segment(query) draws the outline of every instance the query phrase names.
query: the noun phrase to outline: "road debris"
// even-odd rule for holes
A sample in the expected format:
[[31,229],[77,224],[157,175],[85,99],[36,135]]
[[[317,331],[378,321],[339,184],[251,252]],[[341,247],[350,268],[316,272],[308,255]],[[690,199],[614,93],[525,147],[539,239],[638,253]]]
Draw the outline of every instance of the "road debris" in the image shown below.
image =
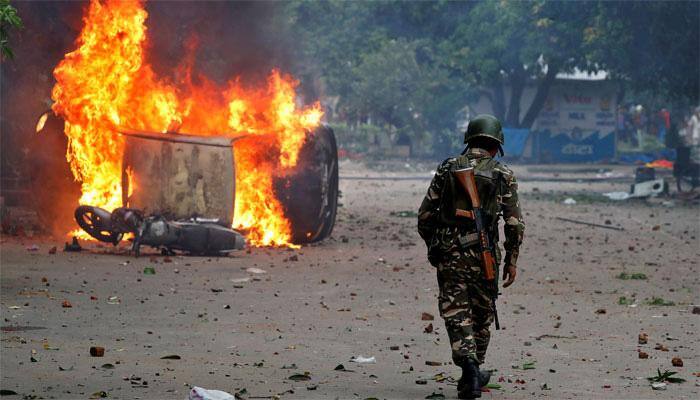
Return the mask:
[[223,391],[218,390],[206,389],[200,387],[194,386],[189,392],[187,400],[235,400],[235,396]]
[[253,267],[250,267],[246,269],[246,272],[254,274],[265,274],[268,272],[262,269]]
[[638,335],[638,344],[647,344],[648,340],[648,334],[643,332]]
[[64,248],[64,252],[79,252],[83,250],[78,241],[78,238],[74,236],[71,243],[70,244],[66,242]]
[[355,356],[351,357],[350,362],[354,362],[360,364],[375,364],[377,359],[373,356],[369,357],[365,357],[361,355],[358,356]]
[[562,217],[555,217],[555,219],[572,223],[601,228],[615,230],[620,231],[624,231],[624,228],[605,225],[576,220]]
[[311,377],[309,372],[305,372],[302,374],[295,374],[288,377],[287,379],[290,380],[297,382],[304,381],[310,381]]
[[92,346],[91,348],[90,346],[89,352],[92,357],[103,357],[105,352],[105,348],[104,347],[96,346]]

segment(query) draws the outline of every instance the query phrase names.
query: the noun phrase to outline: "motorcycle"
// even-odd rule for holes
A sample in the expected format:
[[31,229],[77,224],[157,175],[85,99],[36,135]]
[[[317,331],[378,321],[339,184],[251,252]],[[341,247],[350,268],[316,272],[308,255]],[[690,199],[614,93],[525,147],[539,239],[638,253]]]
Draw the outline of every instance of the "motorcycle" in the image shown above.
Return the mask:
[[233,251],[243,249],[245,245],[245,238],[238,232],[230,228],[217,219],[192,218],[186,221],[171,221],[160,215],[145,216],[142,210],[124,207],[117,208],[111,213],[101,208],[83,205],[78,207],[75,212],[75,218],[79,226],[92,237],[100,241],[117,245],[127,233],[133,234],[132,252],[138,257],[142,245],[160,249],[165,254],[171,254],[178,250],[194,255],[225,255]]

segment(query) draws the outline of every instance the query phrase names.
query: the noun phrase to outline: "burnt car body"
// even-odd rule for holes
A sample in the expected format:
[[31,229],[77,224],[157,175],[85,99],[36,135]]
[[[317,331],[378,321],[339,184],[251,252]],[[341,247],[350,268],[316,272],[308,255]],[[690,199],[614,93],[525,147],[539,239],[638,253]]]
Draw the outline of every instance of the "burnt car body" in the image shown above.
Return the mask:
[[[149,214],[158,214],[172,220],[185,220],[201,217],[229,221],[233,220],[235,204],[236,168],[234,146],[245,143],[237,138],[192,136],[188,135],[125,131],[126,143],[123,159],[122,182],[122,205],[143,210]],[[338,168],[337,147],[333,130],[322,125],[308,133],[306,141],[300,151],[297,166],[290,169],[280,169],[273,177],[276,197],[280,200],[292,229],[292,242],[297,243],[307,243],[321,241],[330,235],[334,227],[338,201]],[[130,182],[137,182],[136,187],[130,187]]]

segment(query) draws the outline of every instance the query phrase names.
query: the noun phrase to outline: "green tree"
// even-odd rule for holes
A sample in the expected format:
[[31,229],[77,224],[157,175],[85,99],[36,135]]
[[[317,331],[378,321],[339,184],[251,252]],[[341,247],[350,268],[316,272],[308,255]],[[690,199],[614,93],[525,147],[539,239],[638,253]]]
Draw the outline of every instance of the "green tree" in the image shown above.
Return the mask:
[[321,77],[327,95],[337,96],[339,117],[353,124],[370,121],[378,126],[387,126],[399,133],[404,133],[416,140],[424,140],[427,135],[438,139],[447,130],[453,136],[458,111],[465,106],[474,87],[465,76],[444,66],[443,42],[448,40],[461,19],[475,4],[470,2],[400,2],[390,1],[362,2],[290,2],[286,11],[294,33],[303,49],[303,60],[299,74],[303,76],[316,75]]
[[[577,68],[584,71],[595,71],[598,67],[587,58],[583,48],[583,34],[595,9],[593,2],[551,2],[540,0],[531,2],[499,1],[479,2],[455,31],[451,41],[446,43],[446,49],[450,57],[449,66],[472,78],[483,89],[482,94],[490,100],[494,113],[510,127],[530,128],[542,108],[557,74],[561,72],[570,72]],[[538,85],[534,99],[524,114],[520,109],[523,91],[527,85],[534,81]],[[506,86],[510,89],[507,99]]]
[[590,28],[585,32],[586,50],[595,62],[610,73],[612,78],[620,83],[622,100],[624,92],[630,97],[646,99],[655,108],[665,105],[698,104],[700,100],[700,47],[697,42],[700,37],[700,1],[674,1],[668,2],[650,1],[648,2],[601,2],[597,4],[598,12]]
[[14,57],[14,53],[9,46],[9,36],[8,32],[10,28],[22,28],[22,22],[17,13],[17,11],[9,2],[9,0],[0,0],[0,56],[4,59],[10,59]]

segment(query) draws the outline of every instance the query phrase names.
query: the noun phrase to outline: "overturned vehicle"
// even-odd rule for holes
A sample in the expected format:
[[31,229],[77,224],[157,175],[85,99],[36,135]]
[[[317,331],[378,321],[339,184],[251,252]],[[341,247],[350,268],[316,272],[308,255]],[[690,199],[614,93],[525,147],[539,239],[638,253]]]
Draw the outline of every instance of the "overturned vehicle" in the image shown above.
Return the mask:
[[[98,240],[116,245],[127,232],[133,235],[133,251],[138,256],[140,246],[146,245],[160,249],[165,253],[180,251],[197,255],[221,255],[244,247],[246,231],[240,232],[230,228],[235,225],[236,173],[235,149],[237,143],[244,144],[244,138],[194,136],[174,133],[167,134],[126,130],[119,132],[127,138],[122,165],[122,207],[111,212],[91,205],[81,205],[76,209],[75,218],[82,230]],[[307,133],[306,141],[299,152],[297,165],[290,169],[281,169],[273,173],[275,196],[281,204],[291,228],[291,243],[298,244],[317,242],[329,237],[334,227],[338,202],[338,162],[335,136],[331,128],[321,125]]]

